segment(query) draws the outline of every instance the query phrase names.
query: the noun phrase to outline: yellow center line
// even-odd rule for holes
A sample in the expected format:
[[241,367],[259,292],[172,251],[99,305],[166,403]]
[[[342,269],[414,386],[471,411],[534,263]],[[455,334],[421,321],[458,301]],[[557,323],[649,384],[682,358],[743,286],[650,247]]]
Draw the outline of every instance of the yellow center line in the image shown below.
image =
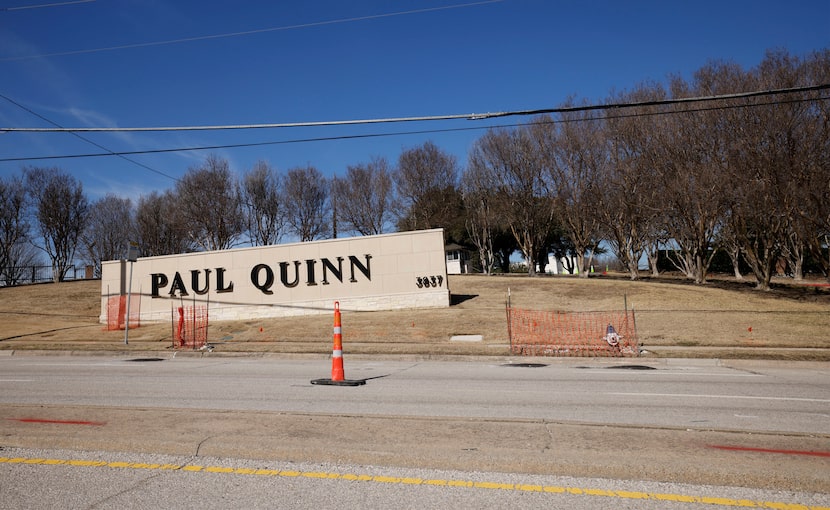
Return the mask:
[[360,474],[349,474],[329,472],[241,468],[214,466],[202,466],[190,464],[153,464],[117,461],[56,459],[13,457],[0,457],[0,464],[51,465],[62,465],[76,467],[103,467],[115,469],[162,470],[275,477],[295,477],[389,484],[473,488],[477,489],[581,495],[592,497],[664,501],[715,506],[741,507],[784,510],[830,510],[830,507],[818,506],[808,506],[803,504],[676,494],[570,487],[548,486],[479,481],[428,479]]

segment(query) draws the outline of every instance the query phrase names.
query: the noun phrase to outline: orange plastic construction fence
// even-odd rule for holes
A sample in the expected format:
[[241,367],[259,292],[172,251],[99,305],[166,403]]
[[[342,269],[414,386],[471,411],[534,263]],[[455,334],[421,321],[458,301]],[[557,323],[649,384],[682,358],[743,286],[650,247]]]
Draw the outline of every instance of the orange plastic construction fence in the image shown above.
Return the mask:
[[207,342],[209,319],[208,306],[182,306],[172,311],[173,331],[173,346],[179,348],[187,347],[197,349],[204,347]]
[[[126,295],[118,295],[108,297],[107,302],[107,331],[120,330],[125,329],[127,297]],[[140,300],[137,296],[130,300],[130,305],[129,326],[131,330],[140,326]]]
[[525,310],[508,307],[507,312],[511,353],[536,356],[639,356],[634,311],[606,312],[570,312]]

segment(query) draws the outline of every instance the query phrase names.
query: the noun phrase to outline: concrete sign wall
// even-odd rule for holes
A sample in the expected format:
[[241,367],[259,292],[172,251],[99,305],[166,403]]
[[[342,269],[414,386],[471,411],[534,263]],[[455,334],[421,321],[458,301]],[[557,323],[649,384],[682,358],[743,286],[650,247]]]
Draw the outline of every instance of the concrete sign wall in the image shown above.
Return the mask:
[[[210,320],[233,320],[332,312],[334,301],[339,301],[342,310],[383,310],[450,306],[442,229],[392,234],[166,256],[139,258],[133,265],[132,300],[140,299],[140,317],[142,321],[170,321],[172,308],[208,304]],[[102,265],[101,322],[107,321],[107,302],[111,296],[125,295],[129,287],[129,261],[106,261]]]

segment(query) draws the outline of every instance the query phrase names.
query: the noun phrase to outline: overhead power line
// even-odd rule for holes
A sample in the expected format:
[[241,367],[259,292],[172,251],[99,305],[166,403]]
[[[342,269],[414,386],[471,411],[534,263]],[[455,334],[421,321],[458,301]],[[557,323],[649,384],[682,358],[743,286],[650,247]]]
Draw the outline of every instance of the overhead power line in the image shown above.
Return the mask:
[[370,20],[400,16],[471,7],[488,4],[501,2],[505,0],[484,0],[476,2],[403,11],[323,21],[235,32],[158,41],[120,45],[88,49],[0,58],[0,62],[7,61],[15,61],[51,57],[85,54],[165,45],[243,36],[270,32],[283,31]]
[[[116,156],[128,162],[157,174],[171,179],[178,182],[177,178],[153,168],[149,166],[129,158],[126,155],[117,153],[100,144],[89,139],[76,132],[69,131],[72,135],[87,143],[106,151],[106,155]],[[16,106],[48,123],[60,128],[58,124],[21,104],[4,95],[0,94],[0,98],[4,99]]]
[[277,123],[220,125],[149,127],[36,127],[28,128],[0,127],[2,132],[143,132],[239,130],[357,125],[458,120],[483,120],[515,116],[522,116],[602,110],[610,110],[641,107],[699,103],[723,100],[770,96],[795,93],[818,91],[830,89],[830,83],[812,86],[756,91],[740,93],[636,102],[601,104],[591,105],[484,113],[456,114],[428,116],[382,118],[367,119]]
[[[94,153],[32,157],[20,157],[0,158],[0,162],[16,162],[40,160],[87,158],[96,157],[142,155],[197,151],[256,147],[263,146],[343,140],[349,140],[438,133],[442,133],[517,127],[522,124],[505,124],[456,128],[433,129],[350,135],[344,135],[297,139],[202,146],[181,147],[100,153]],[[821,97],[790,99],[765,102],[748,105],[736,105],[705,107],[682,110],[682,113],[690,113],[746,107],[755,107],[796,103],[810,101],[821,101],[830,100],[830,95]],[[643,117],[681,113],[677,111],[667,111],[638,112],[586,119],[562,119],[556,120],[550,119],[533,123],[538,124],[576,122],[609,119],[607,120],[637,117]]]
[[32,9],[54,7],[78,4],[85,3],[91,3],[97,0],[70,0],[72,1],[57,2],[44,4],[28,5],[8,7],[0,7],[0,12],[12,11],[27,10]]

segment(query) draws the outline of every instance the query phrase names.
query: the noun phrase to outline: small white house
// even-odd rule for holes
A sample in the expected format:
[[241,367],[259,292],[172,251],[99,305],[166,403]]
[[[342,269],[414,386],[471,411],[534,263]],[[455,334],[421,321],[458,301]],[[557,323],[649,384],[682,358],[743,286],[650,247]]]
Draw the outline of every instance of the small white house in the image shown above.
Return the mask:
[[472,265],[470,259],[470,254],[468,250],[462,246],[453,243],[445,246],[446,263],[447,269],[447,274],[463,274],[470,273],[472,269]]
[[573,268],[574,274],[578,274],[577,260],[575,256],[557,258],[552,254],[548,254],[548,261],[545,270],[546,274],[571,274],[567,268],[569,266]]

